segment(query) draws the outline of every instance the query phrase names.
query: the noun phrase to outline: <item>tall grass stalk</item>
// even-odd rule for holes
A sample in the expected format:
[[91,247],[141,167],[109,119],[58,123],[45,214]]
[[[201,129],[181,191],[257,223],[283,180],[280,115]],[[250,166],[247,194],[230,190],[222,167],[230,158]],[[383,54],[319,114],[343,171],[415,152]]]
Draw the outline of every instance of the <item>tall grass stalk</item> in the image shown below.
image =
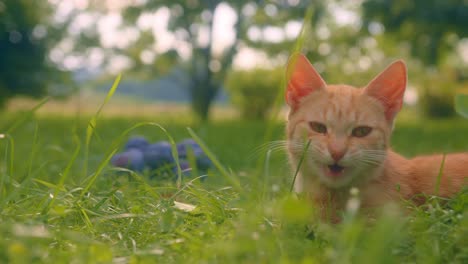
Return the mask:
[[119,74],[116,78],[112,86],[109,90],[103,102],[99,107],[97,111],[92,117],[89,122],[86,130],[85,151],[84,158],[85,160],[83,170],[84,175],[87,176],[88,170],[89,148],[90,143],[96,127],[98,118],[104,107],[107,104],[114,94],[120,82],[121,78],[121,74]]

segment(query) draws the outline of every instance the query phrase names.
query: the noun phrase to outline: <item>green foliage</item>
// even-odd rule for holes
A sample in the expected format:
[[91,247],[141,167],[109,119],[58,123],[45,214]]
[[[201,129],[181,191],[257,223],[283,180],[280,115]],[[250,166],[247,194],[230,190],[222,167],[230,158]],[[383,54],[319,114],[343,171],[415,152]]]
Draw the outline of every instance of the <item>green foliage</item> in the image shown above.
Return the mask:
[[48,20],[51,13],[47,1],[27,1],[5,0],[0,2],[0,108],[4,105],[9,98],[18,95],[23,95],[35,97],[39,97],[47,94],[51,84],[55,83],[59,81],[64,85],[68,78],[66,74],[53,67],[48,61],[47,57],[49,49],[56,39],[54,39],[56,31],[52,28],[48,28]]
[[425,76],[421,76],[422,88],[420,91],[421,97],[421,101],[420,103],[423,111],[427,116],[439,118],[454,116],[455,112],[453,100],[455,92],[459,85],[451,72],[446,70],[434,71],[427,70]]
[[425,64],[432,65],[437,65],[442,60],[444,55],[454,49],[458,39],[468,34],[468,7],[464,0],[449,0],[445,1],[435,0],[423,0],[409,1],[401,0],[397,1],[389,0],[368,0],[363,3],[363,17],[366,29],[373,22],[377,21],[383,24],[387,33],[394,34],[400,40],[411,43],[411,51],[414,56],[422,60]]
[[458,113],[465,118],[468,118],[468,93],[460,93],[455,96],[455,108],[457,112]]
[[[461,71],[466,71],[462,61],[456,54],[458,44],[468,33],[468,6],[464,0],[451,0],[443,1],[435,0],[399,1],[383,0],[368,0],[363,3],[363,14],[364,28],[372,32],[376,22],[383,25],[385,34],[381,39],[382,44],[392,46],[398,46],[397,52],[402,54],[402,50],[408,50],[412,56],[418,59],[430,70],[426,73],[429,77],[421,76],[423,84],[421,89],[422,101],[422,107],[425,114],[431,117],[449,117],[455,114],[453,105],[454,87],[460,80],[456,78],[447,79],[444,72],[448,66]],[[429,72],[434,68],[438,68],[442,72]],[[433,80],[440,77],[445,83]],[[396,39],[397,44],[393,43]]]
[[246,71],[231,71],[228,76],[226,83],[226,86],[232,98],[233,102],[239,109],[243,118],[257,120],[266,119],[268,114],[281,87],[280,86],[284,77],[284,73],[283,69],[277,69],[271,70],[258,68]]
[[430,117],[439,118],[444,118],[453,116],[455,112],[453,105],[453,95],[445,93],[432,93],[427,91],[422,94],[421,100],[420,104],[425,114]]

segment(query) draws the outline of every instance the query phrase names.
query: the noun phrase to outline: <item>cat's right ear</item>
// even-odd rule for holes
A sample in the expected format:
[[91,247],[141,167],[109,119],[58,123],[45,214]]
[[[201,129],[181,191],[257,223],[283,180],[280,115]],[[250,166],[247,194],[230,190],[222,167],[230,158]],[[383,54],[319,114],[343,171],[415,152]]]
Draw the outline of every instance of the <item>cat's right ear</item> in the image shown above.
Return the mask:
[[290,107],[294,109],[298,107],[300,100],[304,97],[308,95],[312,92],[326,87],[326,83],[303,54],[298,53],[291,56],[288,62],[286,80],[287,80],[286,101]]

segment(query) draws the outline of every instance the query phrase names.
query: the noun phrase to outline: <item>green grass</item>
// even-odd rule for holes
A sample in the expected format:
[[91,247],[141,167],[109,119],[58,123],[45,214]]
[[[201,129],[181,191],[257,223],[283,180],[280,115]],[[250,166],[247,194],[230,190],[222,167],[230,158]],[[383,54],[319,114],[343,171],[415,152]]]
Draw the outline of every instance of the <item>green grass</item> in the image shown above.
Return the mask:
[[[410,205],[407,216],[395,214],[390,210],[383,210],[383,215],[374,222],[370,223],[355,216],[352,211],[346,212],[344,223],[334,226],[310,222],[314,207],[306,202],[293,199],[288,193],[293,173],[289,168],[285,154],[281,151],[273,152],[261,165],[261,171],[257,170],[258,161],[267,150],[263,141],[267,128],[266,124],[234,120],[218,121],[201,126],[186,118],[155,116],[154,120],[137,120],[133,118],[102,118],[97,120],[88,155],[85,150],[87,118],[75,119],[68,117],[36,116],[19,125],[9,133],[14,143],[13,156],[8,138],[0,139],[0,263],[220,263],[468,263],[468,191],[453,199],[441,203],[441,199],[433,198],[424,207],[416,208]],[[228,175],[241,183],[239,190],[217,170],[211,171],[205,182],[183,180],[181,190],[172,181],[151,179],[143,175],[123,173],[105,165],[106,155],[112,152],[117,140],[125,130],[136,124],[149,121],[160,123],[175,140],[191,137],[186,127],[191,127],[218,159]],[[423,153],[463,151],[468,150],[468,121],[459,119],[438,121],[403,120],[397,124],[393,142],[394,150],[409,156]],[[167,139],[167,135],[158,127],[147,125],[135,129],[129,134],[141,134],[153,141]],[[190,213],[174,208],[174,200],[195,205],[196,209]],[[284,124],[278,123],[273,127],[272,140],[283,139]],[[10,116],[0,121],[0,128],[5,129],[12,125],[16,117]]]

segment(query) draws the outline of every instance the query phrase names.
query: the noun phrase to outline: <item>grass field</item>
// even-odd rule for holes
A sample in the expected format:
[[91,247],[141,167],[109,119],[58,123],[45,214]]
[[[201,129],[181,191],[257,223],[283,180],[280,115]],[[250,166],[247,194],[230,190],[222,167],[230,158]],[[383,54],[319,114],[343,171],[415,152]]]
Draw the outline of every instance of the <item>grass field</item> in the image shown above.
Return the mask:
[[[411,207],[406,217],[384,210],[382,216],[370,224],[356,217],[352,211],[346,212],[345,221],[337,226],[310,223],[313,207],[306,202],[292,198],[289,193],[292,176],[283,151],[269,152],[264,140],[267,124],[234,120],[218,120],[208,125],[198,125],[189,118],[165,114],[148,117],[147,112],[144,118],[111,116],[99,118],[86,156],[86,129],[89,119],[46,114],[30,117],[0,140],[0,263],[468,263],[468,191],[447,202],[433,197],[424,208]],[[180,189],[172,181],[151,179],[146,176],[119,172],[107,165],[105,161],[114,148],[120,147],[119,138],[126,139],[125,130],[140,122],[155,122],[163,126],[176,141],[190,136],[186,127],[191,127],[217,158],[225,171],[213,169],[205,182],[184,180]],[[468,121],[460,119],[435,121],[428,121],[415,118],[404,118],[397,123],[392,145],[396,150],[408,156],[424,153],[460,151],[468,151]],[[158,127],[149,124],[130,131],[128,135],[144,135],[153,141],[167,139],[167,135]],[[0,120],[1,133],[11,127],[19,117],[10,113]],[[272,140],[283,140],[283,125],[279,122],[274,126]],[[190,213],[174,207],[174,201],[195,205],[196,209]]]

